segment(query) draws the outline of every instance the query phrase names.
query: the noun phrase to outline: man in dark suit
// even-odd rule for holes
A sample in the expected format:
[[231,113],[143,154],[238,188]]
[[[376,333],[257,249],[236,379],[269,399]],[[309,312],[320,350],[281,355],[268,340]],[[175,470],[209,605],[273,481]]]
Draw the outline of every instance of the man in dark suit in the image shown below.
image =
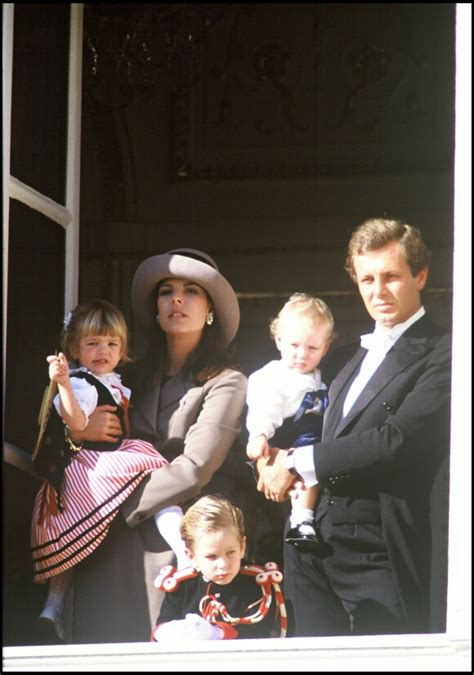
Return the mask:
[[447,482],[451,357],[449,336],[435,326],[425,312],[420,295],[426,283],[430,256],[418,229],[396,220],[372,219],[361,224],[351,236],[345,267],[357,285],[368,312],[375,321],[374,333],[361,337],[361,346],[332,381],[321,443],[288,451],[274,448],[267,464],[261,461],[258,488],[267,498],[282,502],[296,485],[317,483],[322,491],[314,518],[327,547],[321,556],[285,545],[285,592],[295,616],[296,636],[423,632],[445,631],[447,547]]

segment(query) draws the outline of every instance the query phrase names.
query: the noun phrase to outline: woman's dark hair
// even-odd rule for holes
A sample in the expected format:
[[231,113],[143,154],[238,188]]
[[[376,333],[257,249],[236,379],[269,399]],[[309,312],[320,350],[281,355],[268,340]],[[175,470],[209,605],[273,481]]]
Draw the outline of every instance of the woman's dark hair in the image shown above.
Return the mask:
[[[222,347],[219,340],[219,335],[215,323],[211,325],[205,325],[202,337],[195,351],[191,354],[185,367],[187,373],[190,373],[197,384],[201,385],[208,380],[220,374],[224,370],[228,368],[240,370],[236,362],[234,345]],[[154,388],[166,369],[166,339],[165,334],[158,326],[150,337],[144,357],[137,362],[138,380],[145,390]]]

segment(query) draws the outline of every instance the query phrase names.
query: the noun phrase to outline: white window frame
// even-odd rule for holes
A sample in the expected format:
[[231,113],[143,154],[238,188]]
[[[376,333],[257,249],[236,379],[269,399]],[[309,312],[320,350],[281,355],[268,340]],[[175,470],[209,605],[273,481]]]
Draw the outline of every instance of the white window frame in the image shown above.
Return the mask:
[[[65,204],[60,204],[14,177],[10,173],[11,139],[11,112],[13,57],[14,13],[14,3],[3,3],[3,224],[3,373],[6,367],[6,333],[8,286],[9,212],[9,199],[16,199],[28,207],[38,211],[65,229],[66,233],[64,266],[65,274],[64,313],[75,307],[78,300],[80,179],[81,117],[82,92],[83,3],[72,3],[70,7],[70,23],[67,122],[66,179]],[[5,394],[5,375],[3,381],[3,394]]]
[[[269,672],[315,671],[386,671],[471,672],[471,299],[471,3],[456,3],[456,75],[453,316],[453,366],[451,420],[450,513],[447,630],[442,634],[403,635],[225,641],[182,646],[179,650],[164,649],[155,643],[13,647],[3,649],[3,667],[4,671],[28,670],[32,672],[59,670],[67,671],[88,670],[172,671],[242,671],[251,668]],[[13,4],[3,4],[4,54],[4,158],[3,171],[4,223],[8,225],[8,195],[40,211],[66,228],[67,235],[65,308],[72,307],[77,299],[79,205],[81,60],[82,56],[82,4],[71,4],[71,41],[69,91],[68,172],[66,206],[58,205],[9,176],[12,35],[13,31]],[[8,226],[4,230],[4,327],[6,322],[6,300],[8,249]]]

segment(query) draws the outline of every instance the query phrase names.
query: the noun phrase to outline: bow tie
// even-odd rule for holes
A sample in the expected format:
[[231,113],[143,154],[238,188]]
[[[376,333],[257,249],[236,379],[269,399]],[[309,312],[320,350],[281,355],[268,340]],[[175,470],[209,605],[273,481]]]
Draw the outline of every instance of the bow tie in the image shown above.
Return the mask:
[[326,390],[320,389],[321,390],[307,392],[304,397],[293,419],[296,423],[308,410],[317,415],[323,415],[328,405],[328,396]]
[[389,335],[381,333],[375,333],[361,335],[361,346],[366,349],[370,351],[375,351],[384,353],[388,352],[391,347],[394,344]]

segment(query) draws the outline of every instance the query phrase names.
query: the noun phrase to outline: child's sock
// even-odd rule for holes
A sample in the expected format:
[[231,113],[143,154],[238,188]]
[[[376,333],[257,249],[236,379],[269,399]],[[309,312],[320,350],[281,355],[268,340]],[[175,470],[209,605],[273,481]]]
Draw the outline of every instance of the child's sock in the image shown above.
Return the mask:
[[177,568],[180,569],[189,565],[190,562],[185,552],[185,545],[180,534],[180,526],[183,516],[182,509],[178,506],[171,506],[163,509],[155,514],[155,522],[160,533],[175,553],[177,560]]
[[[301,507],[293,507],[290,515],[290,527],[296,527],[304,523],[312,523],[314,519],[314,512],[312,509]],[[313,533],[315,528],[311,527]]]
[[71,569],[51,578],[49,585],[48,595],[44,606],[40,615],[40,619],[53,622],[57,635],[61,640],[65,641],[65,634],[63,614],[66,596],[72,581],[73,570]]
[[45,609],[46,607],[58,614],[62,614],[64,607],[65,597],[71,580],[72,570],[67,570],[67,571],[55,576],[50,579],[48,594],[45,604]]

